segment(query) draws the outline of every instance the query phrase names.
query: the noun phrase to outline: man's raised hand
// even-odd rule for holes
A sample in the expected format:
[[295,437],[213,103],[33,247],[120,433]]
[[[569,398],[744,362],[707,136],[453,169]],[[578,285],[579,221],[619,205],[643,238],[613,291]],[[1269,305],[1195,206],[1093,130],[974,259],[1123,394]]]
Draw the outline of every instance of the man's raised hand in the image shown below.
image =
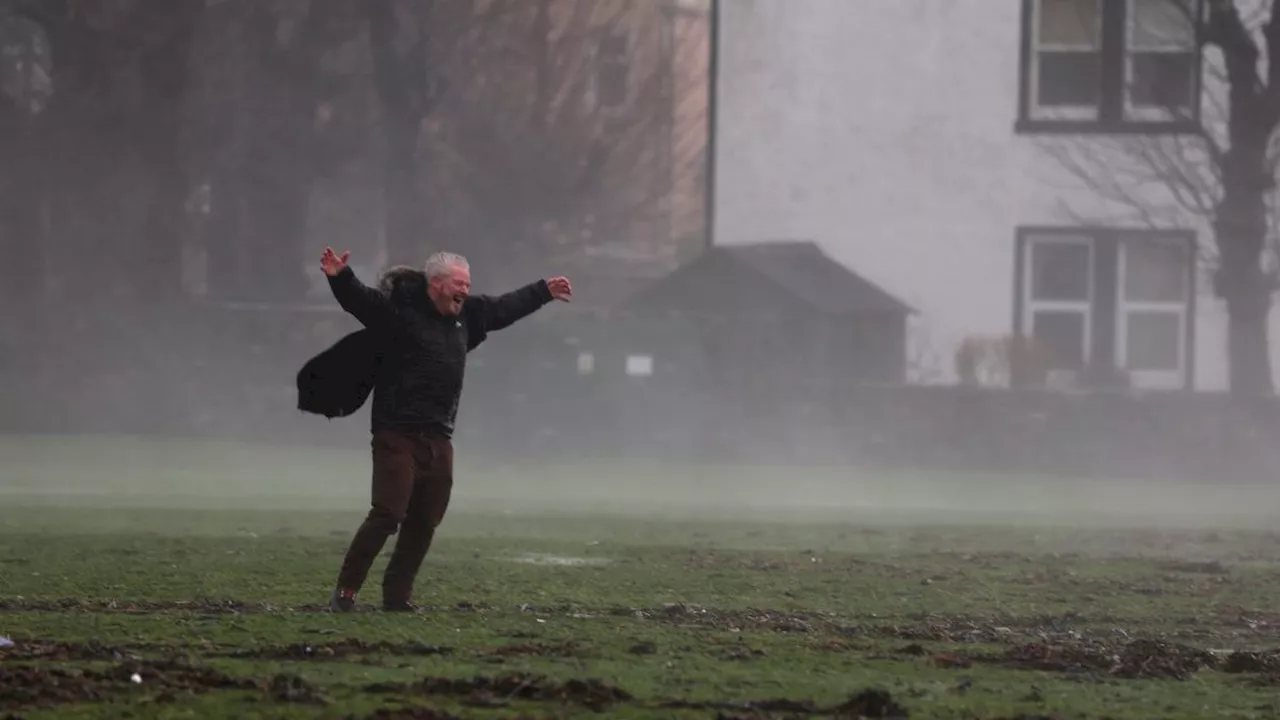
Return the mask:
[[321,268],[327,277],[335,277],[346,267],[350,255],[350,251],[346,251],[340,256],[336,255],[334,251],[331,247],[327,247],[321,257]]
[[568,302],[572,299],[572,288],[568,279],[564,277],[553,277],[546,281],[553,299]]

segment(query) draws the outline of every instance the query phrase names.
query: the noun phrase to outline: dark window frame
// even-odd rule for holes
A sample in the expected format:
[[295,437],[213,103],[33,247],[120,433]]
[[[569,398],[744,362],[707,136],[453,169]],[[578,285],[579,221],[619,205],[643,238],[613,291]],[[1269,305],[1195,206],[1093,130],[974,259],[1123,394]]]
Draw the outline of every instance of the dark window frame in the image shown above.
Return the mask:
[[[1026,338],[1033,306],[1086,312],[1084,347],[1085,383],[1100,383],[1097,379],[1127,374],[1136,379],[1158,376],[1160,371],[1126,370],[1127,339],[1120,337],[1127,312],[1141,312],[1161,305],[1170,313],[1176,305],[1181,319],[1180,366],[1175,386],[1167,384],[1155,386],[1143,381],[1134,385],[1141,390],[1161,389],[1194,390],[1196,368],[1195,353],[1199,269],[1197,238],[1193,229],[1128,228],[1094,225],[1029,225],[1016,227],[1012,287],[1013,295],[1012,334],[1020,344]],[[1187,260],[1185,271],[1185,297],[1181,303],[1139,303],[1125,300],[1121,294],[1125,285],[1122,278],[1124,245],[1136,242],[1176,242],[1184,248]],[[1090,248],[1090,274],[1088,300],[1083,301],[1039,301],[1030,299],[1028,267],[1032,245],[1039,241],[1087,242]],[[1028,377],[1027,373],[1015,369],[1014,377]]]
[[1195,17],[1201,20],[1195,23],[1193,48],[1189,48],[1192,66],[1192,77],[1188,78],[1192,103],[1189,114],[1178,117],[1157,117],[1161,112],[1155,108],[1130,108],[1130,90],[1127,80],[1130,73],[1130,6],[1136,0],[1100,0],[1100,66],[1098,95],[1099,101],[1096,112],[1074,117],[1041,117],[1033,106],[1037,63],[1034,46],[1037,32],[1036,21],[1040,0],[1022,0],[1018,81],[1019,85],[1017,118],[1014,129],[1016,134],[1030,135],[1097,134],[1193,134],[1199,131],[1201,119],[1205,0],[1189,0]]

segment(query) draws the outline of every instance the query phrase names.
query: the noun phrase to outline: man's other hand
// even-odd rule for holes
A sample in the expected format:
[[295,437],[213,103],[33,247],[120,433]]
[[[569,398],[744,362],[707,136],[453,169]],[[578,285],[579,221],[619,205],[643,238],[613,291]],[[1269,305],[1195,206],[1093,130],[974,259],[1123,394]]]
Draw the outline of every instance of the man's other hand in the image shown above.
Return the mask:
[[335,277],[346,267],[350,255],[350,251],[346,251],[340,256],[336,255],[334,251],[331,247],[327,247],[321,257],[321,268],[327,277]]
[[546,281],[553,299],[568,302],[572,299],[572,288],[568,279],[564,277],[553,277]]

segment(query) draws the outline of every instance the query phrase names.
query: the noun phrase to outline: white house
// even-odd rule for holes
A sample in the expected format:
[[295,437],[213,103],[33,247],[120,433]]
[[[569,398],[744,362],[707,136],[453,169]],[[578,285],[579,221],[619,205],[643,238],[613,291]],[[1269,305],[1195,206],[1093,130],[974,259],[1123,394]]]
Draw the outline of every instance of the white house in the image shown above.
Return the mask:
[[[1167,0],[1025,0],[989,0],[720,0],[715,171],[716,244],[788,238],[813,239],[830,255],[915,306],[921,312],[919,341],[935,347],[946,371],[959,341],[970,335],[1007,336],[1016,326],[1080,365],[1102,359],[1128,370],[1135,386],[1216,390],[1226,388],[1226,314],[1197,265],[1191,243],[1208,241],[1197,218],[1187,217],[1168,233],[1133,224],[1109,225],[1116,209],[1063,169],[1062,163],[1014,127],[1109,115],[1157,125],[1167,118],[1154,101],[1124,87],[1121,73],[1106,63],[1122,56],[1128,73],[1155,74],[1161,109],[1199,94],[1198,78],[1184,88],[1169,79],[1194,77],[1194,39],[1150,6]],[[1273,355],[1280,357],[1280,320],[1272,313]],[[1019,60],[1030,57],[1034,81],[1024,82]]]

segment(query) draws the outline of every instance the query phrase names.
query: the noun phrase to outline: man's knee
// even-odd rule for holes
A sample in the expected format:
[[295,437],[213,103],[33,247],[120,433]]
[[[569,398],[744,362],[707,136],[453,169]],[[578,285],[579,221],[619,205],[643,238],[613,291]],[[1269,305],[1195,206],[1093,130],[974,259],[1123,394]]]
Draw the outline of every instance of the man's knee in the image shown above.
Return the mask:
[[440,507],[436,508],[433,508],[426,519],[426,527],[433,532],[442,524],[446,511],[446,507]]
[[369,512],[365,521],[366,525],[382,535],[389,536],[396,534],[404,519],[402,515],[398,515],[392,511],[386,508],[375,506]]

